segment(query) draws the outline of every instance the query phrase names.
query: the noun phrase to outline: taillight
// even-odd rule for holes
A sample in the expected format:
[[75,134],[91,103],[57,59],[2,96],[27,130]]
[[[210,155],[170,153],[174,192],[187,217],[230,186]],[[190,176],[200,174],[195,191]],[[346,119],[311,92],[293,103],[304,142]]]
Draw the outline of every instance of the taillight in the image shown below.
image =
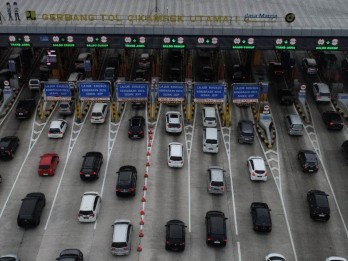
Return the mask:
[[83,215],[79,213],[78,216],[79,217]]
[[166,241],[166,244],[170,244],[170,241]]
[[269,173],[265,172],[265,176],[268,176],[268,174]]
[[135,191],[135,188],[129,188],[128,191],[133,192]]
[[60,132],[59,130],[59,134],[62,134],[61,130]]
[[129,250],[129,247],[124,247],[123,250]]
[[223,191],[224,190],[224,186],[221,186],[220,189],[221,190]]
[[84,172],[82,171],[80,171],[80,175],[84,174]]
[[116,188],[116,192],[120,192],[121,191],[120,188]]
[[133,133],[130,131],[128,131],[128,134],[131,135]]
[[96,172],[94,171],[90,174],[96,175]]
[[140,131],[139,134],[144,134],[144,131]]
[[93,213],[89,215],[92,217],[94,217],[96,215]]
[[211,185],[208,185],[208,189],[210,190],[211,189]]
[[227,239],[224,239],[224,242],[227,243]]
[[212,241],[212,238],[210,237],[207,238],[208,241]]
[[251,173],[252,176],[256,176],[256,173],[254,172]]
[[332,125],[335,123],[331,122],[328,124],[332,126]]

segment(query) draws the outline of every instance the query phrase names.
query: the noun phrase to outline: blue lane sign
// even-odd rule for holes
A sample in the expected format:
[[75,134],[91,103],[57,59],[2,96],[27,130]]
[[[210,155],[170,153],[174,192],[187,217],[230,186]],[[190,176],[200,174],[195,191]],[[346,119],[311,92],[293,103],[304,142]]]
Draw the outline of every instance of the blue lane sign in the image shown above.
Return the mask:
[[182,83],[159,83],[158,86],[158,101],[163,102],[180,102],[184,101],[184,84]]
[[118,101],[138,101],[142,100],[147,101],[148,97],[148,83],[119,83],[121,84],[117,84],[117,89]]
[[110,90],[110,82],[99,82],[95,81],[97,82],[78,82],[80,100],[83,101],[100,101],[109,102],[111,97]]
[[232,85],[233,89],[233,93],[232,95],[233,99],[233,103],[254,103],[258,102],[259,97],[260,85],[256,84],[242,84],[237,83]]
[[44,88],[45,100],[50,101],[70,101],[71,99],[71,92],[70,87],[68,83],[44,83]]
[[222,103],[224,99],[225,91],[224,92],[225,86],[223,85],[211,84],[207,84],[195,83],[194,86],[194,102],[209,103]]

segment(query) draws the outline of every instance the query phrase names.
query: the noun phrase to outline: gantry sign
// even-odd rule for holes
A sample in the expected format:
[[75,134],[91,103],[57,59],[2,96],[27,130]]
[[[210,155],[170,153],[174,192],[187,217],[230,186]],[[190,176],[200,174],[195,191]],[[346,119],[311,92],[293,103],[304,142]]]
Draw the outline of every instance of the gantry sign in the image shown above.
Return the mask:
[[0,47],[31,47],[54,48],[105,48],[128,49],[132,48],[143,49],[184,49],[207,48],[217,48],[227,50],[270,50],[274,49],[279,50],[309,50],[348,51],[348,38],[342,37],[324,37],[320,36],[308,37],[295,36],[291,37],[277,36],[241,36],[237,35],[229,36],[202,36],[182,35],[178,36],[168,35],[77,35],[55,34],[0,34]]

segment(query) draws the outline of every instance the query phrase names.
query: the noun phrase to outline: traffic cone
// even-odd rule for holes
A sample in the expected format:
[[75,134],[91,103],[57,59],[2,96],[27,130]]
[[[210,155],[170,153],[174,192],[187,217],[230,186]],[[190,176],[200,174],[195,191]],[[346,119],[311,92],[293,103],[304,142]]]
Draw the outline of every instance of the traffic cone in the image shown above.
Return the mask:
[[150,150],[147,151],[147,156],[150,156],[151,154]]
[[139,237],[144,237],[144,234],[142,230],[140,230]]
[[153,138],[153,136],[151,135],[149,135],[149,140],[152,140]]
[[146,191],[147,190],[147,186],[145,184],[143,187],[143,191]]
[[149,173],[145,172],[144,177],[147,178],[148,178],[148,174]]
[[153,134],[153,133],[152,129],[149,129],[149,134]]
[[141,201],[142,202],[146,202],[146,200],[144,196],[142,196]]
[[142,246],[139,244],[137,247],[137,251],[140,252],[142,251]]
[[144,225],[144,220],[142,218],[139,223],[140,225]]
[[150,166],[150,162],[148,160],[146,163],[146,166]]
[[140,215],[144,215],[145,213],[143,209],[140,211]]

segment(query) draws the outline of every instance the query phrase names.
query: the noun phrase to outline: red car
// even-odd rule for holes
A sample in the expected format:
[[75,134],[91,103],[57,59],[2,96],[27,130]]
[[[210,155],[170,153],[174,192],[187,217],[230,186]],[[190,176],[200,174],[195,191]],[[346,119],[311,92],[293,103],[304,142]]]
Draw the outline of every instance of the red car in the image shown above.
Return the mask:
[[39,166],[38,170],[38,174],[41,176],[51,176],[55,174],[55,171],[59,162],[59,158],[58,154],[54,153],[44,153],[40,158]]

